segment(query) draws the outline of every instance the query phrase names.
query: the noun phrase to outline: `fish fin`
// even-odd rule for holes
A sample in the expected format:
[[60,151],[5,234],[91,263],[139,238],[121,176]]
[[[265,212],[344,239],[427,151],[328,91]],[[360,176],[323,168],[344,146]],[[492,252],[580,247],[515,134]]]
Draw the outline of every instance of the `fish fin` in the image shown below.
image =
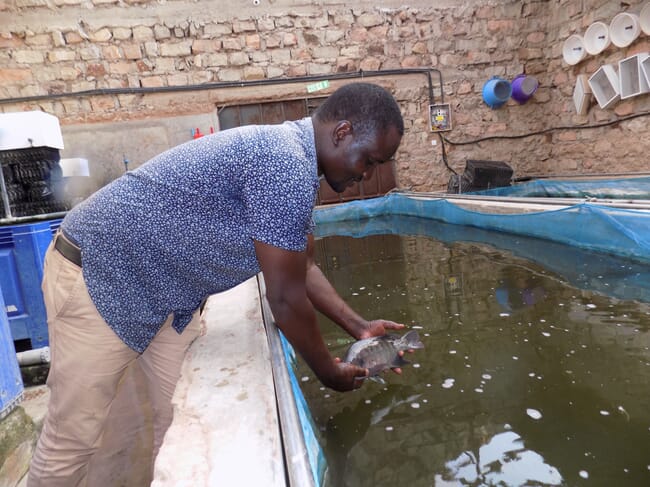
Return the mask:
[[402,367],[402,366],[410,364],[411,362],[405,359],[402,356],[398,355],[396,357],[390,365],[391,368]]
[[375,376],[370,376],[369,379],[380,384],[385,385],[386,383],[386,382],[382,377],[378,375],[373,375]]

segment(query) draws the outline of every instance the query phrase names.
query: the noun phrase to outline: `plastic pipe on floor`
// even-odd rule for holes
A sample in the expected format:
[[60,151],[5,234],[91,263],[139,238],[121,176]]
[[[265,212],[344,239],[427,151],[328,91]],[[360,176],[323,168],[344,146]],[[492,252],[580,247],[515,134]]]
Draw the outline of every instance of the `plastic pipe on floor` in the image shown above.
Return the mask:
[[17,353],[16,356],[20,367],[28,366],[44,364],[50,364],[50,351],[49,346],[45,347],[39,348]]

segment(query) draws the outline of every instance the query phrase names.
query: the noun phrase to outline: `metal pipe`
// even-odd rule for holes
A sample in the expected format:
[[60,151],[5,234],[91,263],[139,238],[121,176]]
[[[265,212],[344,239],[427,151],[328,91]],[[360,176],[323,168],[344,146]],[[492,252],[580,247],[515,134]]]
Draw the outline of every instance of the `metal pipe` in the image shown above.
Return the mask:
[[286,362],[279,331],[275,323],[266,297],[263,277],[258,274],[258,284],[260,291],[260,300],[262,304],[262,313],[270,349],[277,404],[280,422],[281,434],[284,447],[285,463],[290,487],[317,487],[310,465],[307,446],[305,440],[296,402],[292,390],[288,369],[290,365]]
[[367,71],[363,70],[325,75],[310,75],[288,78],[269,78],[254,80],[214,82],[210,83],[177,86],[145,87],[104,88],[65,93],[60,93],[0,99],[0,104],[32,102],[64,98],[106,95],[137,94],[210,90],[224,88],[229,88],[311,82],[327,80],[337,80],[358,78],[420,74],[424,74],[428,80],[429,98],[432,104],[434,99],[431,72],[438,72],[441,95],[441,101],[444,102],[443,80],[441,71],[435,68],[402,68],[389,70]]
[[34,349],[26,351],[16,353],[18,363],[20,367],[28,366],[46,364],[50,364],[50,350],[48,346],[37,349]]
[[62,218],[67,214],[67,210],[62,212],[58,212],[45,214],[34,215],[21,217],[0,218],[0,225],[15,223],[29,222]]

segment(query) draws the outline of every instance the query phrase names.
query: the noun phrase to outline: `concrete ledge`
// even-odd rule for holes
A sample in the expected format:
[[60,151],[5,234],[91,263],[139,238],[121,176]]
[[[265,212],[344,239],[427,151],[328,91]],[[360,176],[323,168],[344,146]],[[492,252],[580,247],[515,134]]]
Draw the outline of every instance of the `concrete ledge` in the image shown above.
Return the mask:
[[257,279],[252,278],[239,286],[209,299],[203,315],[204,333],[191,346],[182,369],[182,375],[174,395],[174,420],[167,433],[155,464],[153,487],[195,487],[225,485],[278,487],[286,485],[283,457],[268,342],[263,324]]

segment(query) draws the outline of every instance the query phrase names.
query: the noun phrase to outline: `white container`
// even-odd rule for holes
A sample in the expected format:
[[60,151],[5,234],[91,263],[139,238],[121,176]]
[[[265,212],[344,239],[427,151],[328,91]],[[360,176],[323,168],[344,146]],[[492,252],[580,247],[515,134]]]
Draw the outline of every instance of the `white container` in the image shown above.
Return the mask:
[[619,85],[619,79],[614,67],[611,65],[607,64],[600,67],[588,80],[592,92],[601,108],[605,109],[611,106],[620,99]]
[[564,60],[567,64],[572,65],[577,64],[585,58],[587,54],[584,45],[583,38],[579,35],[575,34],[568,37],[564,43],[562,52]]
[[62,177],[79,177],[77,176],[88,177],[89,175],[89,169],[88,160],[84,158],[62,158],[59,162],[62,172]]
[[26,112],[16,112],[0,113],[0,150],[8,150],[21,149],[35,147],[48,147],[58,149],[64,148],[62,135],[58,118],[53,115],[40,111],[30,111]]
[[583,41],[586,52],[591,55],[596,55],[604,51],[609,46],[611,42],[608,25],[603,22],[598,21],[591,24],[585,32]]
[[639,18],[636,14],[625,12],[623,12],[616,15],[612,20],[609,27],[611,42],[618,47],[625,47],[631,44],[640,34],[641,30]]
[[642,9],[639,16],[639,21],[641,29],[645,35],[650,35],[650,1],[645,3],[645,5]]
[[589,85],[587,75],[583,74],[577,75],[576,83],[573,94],[573,99],[577,114],[580,115],[586,115],[588,112],[592,91]]
[[647,57],[639,62],[641,74],[645,76],[646,81],[650,86],[650,57]]
[[619,61],[619,70],[620,94],[621,99],[633,97],[650,91],[650,87],[641,67],[641,63],[649,57],[649,54],[638,54]]

